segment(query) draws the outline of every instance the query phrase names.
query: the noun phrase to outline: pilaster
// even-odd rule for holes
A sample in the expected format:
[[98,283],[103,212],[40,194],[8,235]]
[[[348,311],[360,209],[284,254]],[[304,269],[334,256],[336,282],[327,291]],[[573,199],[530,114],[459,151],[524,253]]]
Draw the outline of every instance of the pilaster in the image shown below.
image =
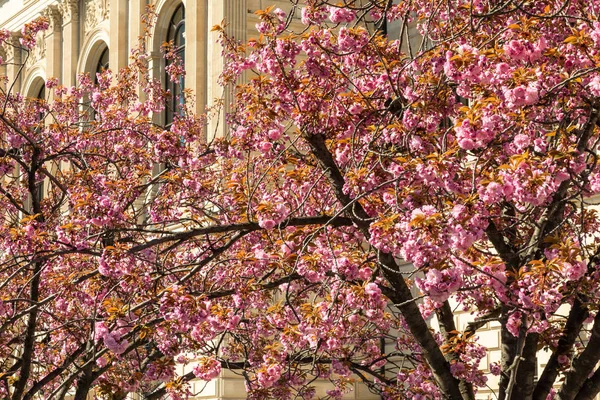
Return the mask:
[[[186,37],[185,68],[187,72],[185,80],[185,86],[194,92],[196,99],[194,113],[201,114],[205,112],[207,101],[207,53],[208,31],[207,25],[208,19],[208,0],[188,0],[186,3]],[[218,5],[222,1],[211,1],[211,7]]]
[[50,25],[45,34],[46,48],[46,74],[47,78],[57,78],[61,82],[63,81],[62,76],[62,27],[62,16],[57,6],[50,6],[45,10],[44,15],[48,18]]
[[[207,87],[207,99],[209,107],[222,99],[223,103],[223,107],[218,114],[214,116],[209,122],[208,131],[208,141],[215,137],[221,137],[225,135],[227,130],[227,125],[225,119],[225,115],[230,109],[229,104],[233,101],[231,88],[223,88],[219,86],[218,81],[224,67],[224,60],[222,54],[222,46],[216,42],[217,37],[215,32],[209,32],[208,37],[206,39],[208,44]],[[208,27],[210,27],[225,22],[225,27],[227,34],[242,42],[246,42],[247,22],[247,0],[223,0],[210,5]]]
[[122,68],[127,66],[129,53],[129,34],[127,14],[129,0],[110,0],[110,18],[109,57],[109,62],[110,68],[115,75]]
[[129,0],[129,35],[128,33],[129,41],[129,49],[132,49],[138,46],[140,37],[143,36],[145,27],[142,21],[141,15],[146,14],[146,0]]
[[59,10],[62,15],[62,37],[63,41],[62,54],[62,83],[66,86],[73,86],[76,84],[77,66],[80,50],[80,33],[79,8],[77,0],[62,0],[59,4]]
[[7,56],[4,47],[0,47],[0,57],[2,61],[0,64],[0,90],[5,91],[7,90],[5,77],[7,76],[7,71],[6,64]]
[[18,33],[12,33],[9,39],[4,43],[3,48],[6,55],[6,75],[8,78],[8,84],[9,90],[13,93],[20,92],[22,77],[21,71],[23,67],[22,62],[22,51],[19,39],[21,35]]

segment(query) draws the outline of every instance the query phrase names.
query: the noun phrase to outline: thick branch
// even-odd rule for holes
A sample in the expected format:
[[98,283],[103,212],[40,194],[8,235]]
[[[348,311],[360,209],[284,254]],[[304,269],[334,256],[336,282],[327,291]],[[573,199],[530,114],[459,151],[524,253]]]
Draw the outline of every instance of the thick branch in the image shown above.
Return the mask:
[[473,321],[468,323],[465,330],[465,334],[473,334],[487,323],[494,320],[497,320],[501,313],[501,307],[492,310],[486,314],[481,316],[477,318]]
[[85,344],[83,344],[71,354],[67,356],[61,365],[53,370],[49,373],[43,378],[35,383],[28,391],[24,396],[22,400],[29,400],[34,398],[35,394],[70,367],[71,367],[73,362],[85,349]]
[[511,399],[527,400],[531,398],[534,388],[534,383],[537,360],[537,347],[539,339],[539,334],[535,333],[528,333],[521,354],[521,359],[519,369],[516,374],[515,385],[514,390],[513,388]]
[[[297,280],[304,279],[304,277],[297,273],[292,273],[292,274],[285,276],[268,283],[257,286],[260,288],[257,290],[268,290],[276,288],[283,284],[292,282]],[[233,295],[237,291],[232,289],[233,290],[225,290],[213,292],[204,295],[208,299],[215,299]],[[189,293],[193,295],[198,293],[192,292]]]
[[552,354],[545,367],[536,386],[533,395],[533,400],[545,400],[555,381],[559,373],[559,366],[558,357],[567,354],[571,351],[585,320],[588,316],[589,312],[579,299],[576,299],[571,309],[561,337],[558,342],[558,346]]
[[501,326],[501,368],[503,372],[500,377],[499,386],[499,399],[504,400],[506,397],[506,393],[509,386],[511,370],[517,351],[518,339],[506,328],[511,309],[508,306],[502,305]]
[[520,264],[520,258],[514,249],[508,244],[506,242],[504,237],[495,224],[492,220],[490,220],[486,229],[486,234],[488,238],[493,245],[499,256],[504,262],[511,270],[517,270]]
[[600,368],[595,371],[595,372],[591,377],[587,379],[579,392],[575,398],[575,400],[588,400],[596,398],[596,397],[600,391]]
[[[22,366],[20,370],[19,378],[15,385],[14,391],[12,397],[13,400],[21,400],[31,372],[31,368],[33,360],[33,356],[35,348],[35,342],[38,314],[38,307],[32,307],[31,311],[29,312],[26,331],[23,346],[23,351],[21,355],[22,362]],[[33,276],[30,283],[30,297],[33,302],[37,302],[39,298],[40,272],[42,267],[40,263],[36,263]]]
[[[130,252],[138,252],[164,243],[188,240],[194,237],[210,234],[243,231],[249,232],[263,229],[255,222],[247,222],[247,223],[216,225],[208,226],[203,228],[193,229],[182,232],[176,232],[138,245],[131,248]],[[282,229],[289,226],[327,225],[335,227],[344,226],[348,226],[352,224],[351,219],[343,217],[334,217],[325,215],[325,216],[290,218],[280,223],[278,227]]]
[[[444,395],[450,399],[462,399],[458,380],[451,374],[450,367],[422,316],[418,307],[413,300],[412,294],[400,272],[399,266],[391,254],[380,252],[377,259],[384,267],[383,272],[387,280],[395,291],[390,299],[393,303],[397,304],[413,336],[423,350],[423,355],[431,368],[435,379]],[[348,215],[366,238],[370,237],[370,217],[358,202],[353,201],[343,190],[345,182],[343,177],[326,145],[322,135],[309,135],[304,135],[311,148],[312,152],[328,180],[338,200],[344,208],[348,208]]]
[[570,370],[566,373],[565,380],[558,393],[560,400],[571,400],[575,398],[585,382],[588,376],[592,373],[600,358],[600,312],[595,317],[590,339],[584,350],[573,362]]
[[[456,327],[452,310],[448,301],[445,301],[440,308],[436,309],[436,315],[437,315],[441,333],[444,339],[444,345],[451,345],[451,340],[456,334]],[[464,399],[474,399],[475,397],[472,384],[465,381],[461,380],[459,384],[460,391]],[[457,353],[450,348],[446,351],[445,355],[447,360],[450,364],[459,361],[459,357]]]

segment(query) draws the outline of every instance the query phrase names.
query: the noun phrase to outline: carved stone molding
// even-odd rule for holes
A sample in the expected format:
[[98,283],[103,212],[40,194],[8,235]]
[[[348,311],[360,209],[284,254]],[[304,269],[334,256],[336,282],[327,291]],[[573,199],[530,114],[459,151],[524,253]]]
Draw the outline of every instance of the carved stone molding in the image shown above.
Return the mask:
[[28,69],[35,65],[39,61],[46,57],[46,46],[45,35],[43,30],[36,35],[36,44],[34,48],[30,50],[28,55],[25,61],[25,68]]
[[85,0],[84,3],[85,14],[84,23],[84,32],[87,34],[93,29],[100,23],[105,20],[109,19],[110,7],[110,0]]
[[44,10],[44,16],[48,18],[50,26],[46,33],[47,35],[56,32],[60,31],[63,23],[63,19],[62,14],[58,6],[53,5]]
[[62,0],[59,4],[59,10],[62,15],[62,19],[65,24],[69,22],[78,18],[79,14],[78,0]]
[[19,41],[20,35],[19,33],[12,33],[10,38],[3,44],[2,48],[5,54],[5,60],[11,62],[19,64],[21,61],[21,46]]

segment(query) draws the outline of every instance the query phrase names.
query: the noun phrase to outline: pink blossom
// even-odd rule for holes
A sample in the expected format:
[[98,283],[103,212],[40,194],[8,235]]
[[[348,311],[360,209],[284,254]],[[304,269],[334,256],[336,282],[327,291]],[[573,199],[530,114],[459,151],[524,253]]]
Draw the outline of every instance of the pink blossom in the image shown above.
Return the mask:
[[527,135],[523,134],[519,134],[514,137],[514,138],[513,142],[517,150],[517,151],[521,152],[525,150],[530,144],[530,137]]
[[257,375],[258,382],[262,387],[267,388],[272,387],[275,382],[279,380],[282,370],[281,365],[277,364],[271,364],[265,368],[263,367],[262,371],[258,372]]
[[565,262],[563,265],[563,273],[566,279],[571,281],[580,279],[584,276],[587,270],[587,266],[585,262],[581,261],[571,262]]
[[376,298],[377,298],[382,295],[381,294],[381,290],[377,284],[373,282],[369,282],[365,287],[365,293],[371,297]]
[[534,104],[538,101],[539,97],[538,90],[534,86],[530,85],[527,86],[521,85],[513,89],[508,89],[504,91],[505,98],[506,98],[508,107],[513,108],[521,107],[521,106]]
[[281,130],[277,129],[272,129],[268,131],[268,136],[271,140],[275,141],[279,139],[280,138],[282,133]]
[[486,186],[480,186],[479,193],[480,197],[484,202],[489,204],[497,202],[501,200],[504,194],[503,185],[497,182],[491,182]]
[[1,45],[7,41],[10,37],[10,31],[9,31],[6,29],[0,29],[0,45]]
[[272,143],[268,142],[265,141],[265,142],[260,143],[259,147],[262,152],[265,153],[269,152],[272,149],[273,145]]
[[206,381],[210,381],[218,377],[221,372],[221,364],[216,358],[212,357],[202,357],[198,362],[198,364],[194,366],[193,371],[194,376],[198,378]]
[[109,333],[104,335],[103,340],[107,348],[116,354],[119,355],[124,353],[129,345],[129,342],[126,340],[119,341],[121,337],[117,334],[113,333]]
[[520,312],[515,312],[510,315],[506,324],[507,329],[513,336],[518,337],[519,335],[519,331],[522,324],[522,316]]
[[588,87],[593,95],[597,97],[600,97],[600,75],[595,75],[590,81],[588,84]]
[[492,362],[494,363],[490,363],[489,367],[490,371],[493,375],[498,376],[501,374],[502,369],[500,364],[496,362]]
[[461,273],[455,269],[447,269],[442,271],[435,269],[430,269],[426,274],[424,279],[418,278],[414,279],[417,286],[433,300],[440,303],[448,299],[450,295],[458,289],[463,282]]
[[273,219],[263,219],[259,220],[259,226],[267,230],[270,230],[274,228],[277,224]]
[[528,58],[529,54],[527,47],[523,41],[519,40],[512,40],[505,44],[504,49],[506,55],[512,59],[517,60],[525,60]]
[[346,8],[329,6],[329,19],[334,23],[342,23],[344,22],[349,23],[353,21],[356,17],[355,12],[351,10]]
[[594,42],[594,44],[596,47],[600,46],[600,22],[596,21],[594,22],[593,23],[593,30],[590,32],[590,36]]

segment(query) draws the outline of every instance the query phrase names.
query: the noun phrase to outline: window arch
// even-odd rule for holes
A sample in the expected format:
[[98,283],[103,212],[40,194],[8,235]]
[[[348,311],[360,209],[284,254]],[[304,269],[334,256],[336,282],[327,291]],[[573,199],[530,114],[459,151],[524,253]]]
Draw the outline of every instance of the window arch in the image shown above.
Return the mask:
[[[38,91],[36,98],[37,99],[41,101],[45,101],[46,99],[46,87],[45,82]],[[41,111],[40,110],[39,119],[41,121],[44,119],[45,115],[45,113]]]
[[[175,10],[172,15],[167,28],[166,42],[171,43],[176,56],[184,66],[185,58],[185,7],[181,3]],[[174,120],[174,116],[179,112],[183,104],[183,91],[185,87],[184,77],[180,76],[177,82],[173,82],[165,68],[165,75],[166,89],[170,91],[171,96],[166,105],[165,120],[165,125],[170,126]],[[168,67],[173,61],[167,59],[166,66]]]
[[[46,101],[46,85],[44,77],[36,74],[34,78],[31,81],[26,92],[28,94],[26,101],[30,103],[32,107],[37,107]],[[43,178],[35,182],[35,191],[33,196],[29,193],[23,204],[25,210],[30,213],[34,213],[34,198],[35,197],[35,204],[40,205],[44,197],[45,186]],[[37,117],[37,124],[33,129],[37,135],[43,130],[44,120],[47,114],[39,107]]]
[[97,61],[94,73],[95,73],[95,78],[94,80],[96,84],[98,81],[98,75],[109,68],[109,54],[108,47],[104,47],[104,48]]
[[45,89],[45,85],[46,84],[42,85],[38,92],[36,96],[37,99],[45,100],[45,93],[46,93]]
[[[45,79],[43,75],[39,73],[35,73],[29,80],[29,83],[26,85],[27,101],[34,104],[39,105],[46,100],[46,84]],[[39,110],[38,122],[42,122],[45,117],[45,113],[43,110]]]

